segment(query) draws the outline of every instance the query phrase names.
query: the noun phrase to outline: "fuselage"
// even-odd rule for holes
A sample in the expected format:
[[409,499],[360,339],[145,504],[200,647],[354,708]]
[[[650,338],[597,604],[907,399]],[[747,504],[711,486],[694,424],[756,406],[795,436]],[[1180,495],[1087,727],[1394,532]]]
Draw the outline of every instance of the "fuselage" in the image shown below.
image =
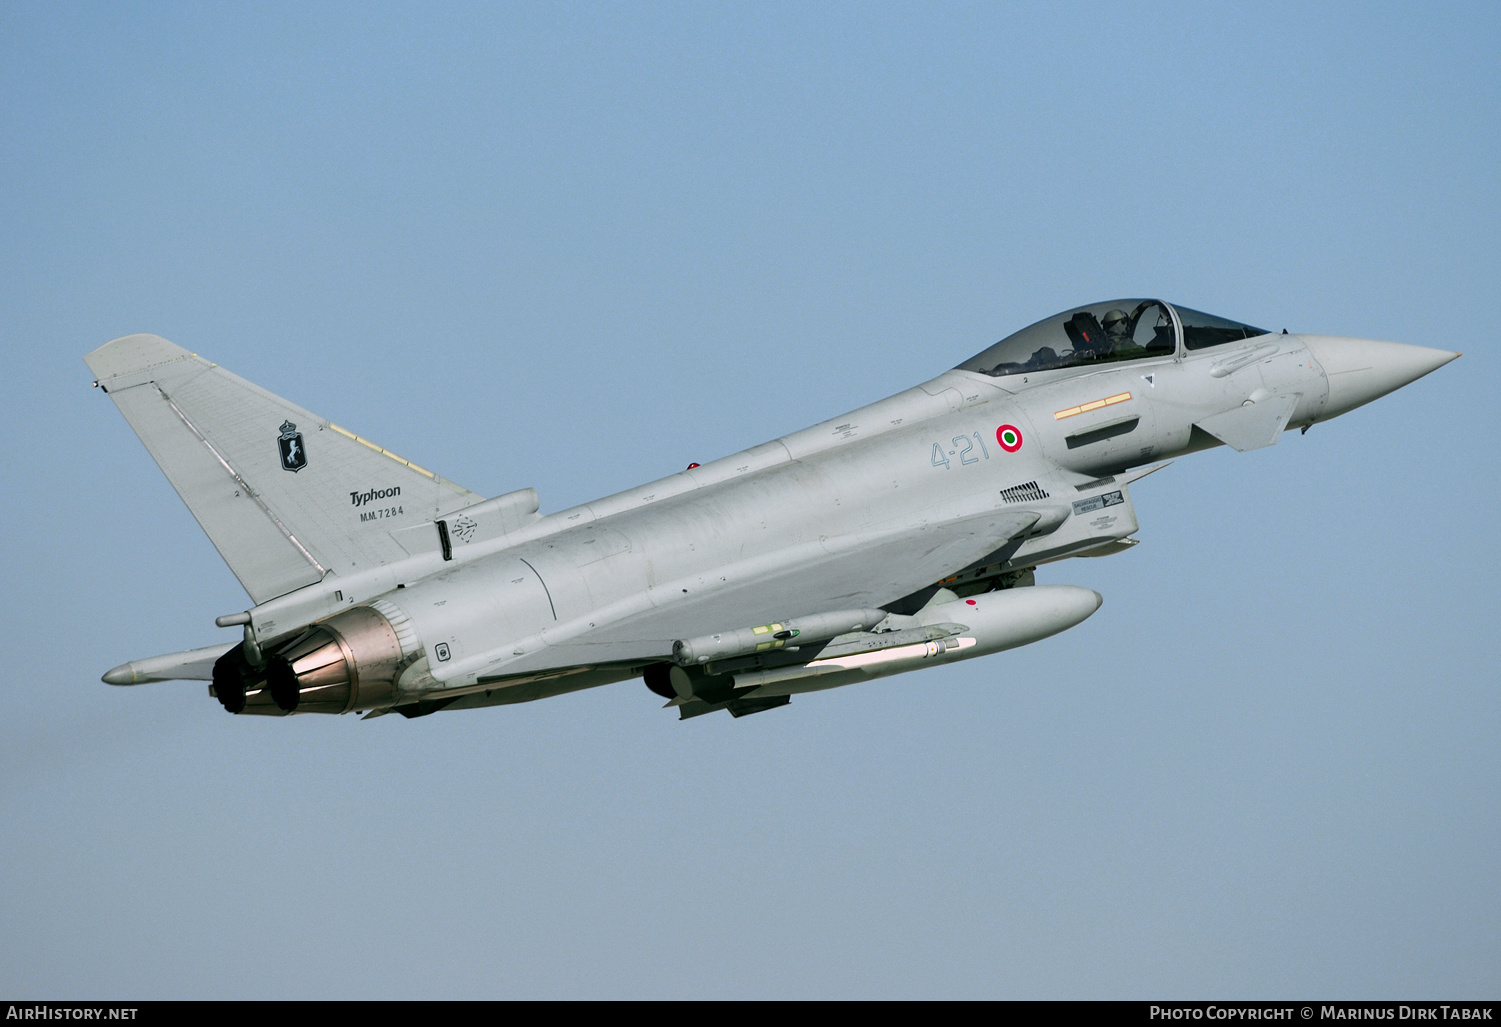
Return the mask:
[[[1248,451],[1377,398],[1439,367],[1458,354],[1373,340],[1280,334],[1155,300],[1119,300],[1066,311],[1021,330],[925,384],[781,438],[612,496],[542,517],[530,488],[485,500],[153,336],[122,337],[90,355],[91,365],[258,603],[219,622],[244,627],[245,643],[212,660],[213,692],[230,712],[429,712],[437,707],[516,702],[639,675],[689,716],[721,707],[743,716],[802,691],[913,669],[926,658],[964,659],[1027,643],[1076,625],[1100,605],[1097,593],[1073,586],[1028,586],[1038,564],[1128,549],[1138,526],[1127,486],[1169,458],[1222,444]],[[202,672],[209,648],[116,667],[104,679],[122,684]],[[725,639],[759,639],[741,653]]]
[[[1278,431],[1318,420],[1328,398],[1328,378],[1299,335],[1268,335],[1237,346],[1130,361],[1088,369],[1057,369],[999,379],[959,368],[897,395],[766,444],[591,503],[552,514],[456,559],[386,595],[383,605],[400,609],[428,654],[441,642],[447,659],[423,661],[405,674],[402,688],[413,693],[474,686],[481,675],[526,671],[549,646],[586,637],[605,642],[631,637],[638,623],[670,612],[676,635],[687,636],[726,628],[703,603],[705,595],[749,577],[793,572],[824,539],[865,535],[965,514],[1007,500],[1040,514],[1035,536],[1011,546],[988,569],[994,576],[1108,546],[1137,530],[1128,495],[1103,480],[1139,466],[1219,443],[1194,423],[1282,398],[1294,402]],[[805,614],[794,591],[765,610],[765,619]],[[1121,496],[1107,509],[1086,502],[1094,494]]]

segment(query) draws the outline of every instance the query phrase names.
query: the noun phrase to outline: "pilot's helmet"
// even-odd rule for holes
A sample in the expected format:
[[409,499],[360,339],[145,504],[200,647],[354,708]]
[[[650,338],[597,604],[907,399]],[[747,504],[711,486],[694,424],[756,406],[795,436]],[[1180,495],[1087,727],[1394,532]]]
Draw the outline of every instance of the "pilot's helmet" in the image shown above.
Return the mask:
[[1117,308],[1111,310],[1104,315],[1101,325],[1110,336],[1123,336],[1129,332],[1129,315],[1121,309]]

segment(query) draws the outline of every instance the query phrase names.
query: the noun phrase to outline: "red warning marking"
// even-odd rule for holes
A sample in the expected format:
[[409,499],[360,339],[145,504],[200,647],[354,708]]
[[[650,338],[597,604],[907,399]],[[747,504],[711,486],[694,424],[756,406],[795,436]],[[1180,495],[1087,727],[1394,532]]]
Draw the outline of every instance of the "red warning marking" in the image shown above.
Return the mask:
[[1015,453],[1021,448],[1023,440],[1020,431],[1014,425],[1004,424],[997,429],[996,436],[998,444],[1008,453]]

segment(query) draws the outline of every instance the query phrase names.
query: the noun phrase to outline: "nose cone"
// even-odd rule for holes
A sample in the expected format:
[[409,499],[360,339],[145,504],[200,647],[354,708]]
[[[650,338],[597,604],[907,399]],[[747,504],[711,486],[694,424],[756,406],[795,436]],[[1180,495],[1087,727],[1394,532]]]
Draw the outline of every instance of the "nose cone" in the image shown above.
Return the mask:
[[1318,419],[1326,420],[1383,396],[1437,369],[1460,355],[1452,351],[1358,338],[1323,336],[1302,336],[1303,341],[1325,372],[1329,385],[1329,397]]

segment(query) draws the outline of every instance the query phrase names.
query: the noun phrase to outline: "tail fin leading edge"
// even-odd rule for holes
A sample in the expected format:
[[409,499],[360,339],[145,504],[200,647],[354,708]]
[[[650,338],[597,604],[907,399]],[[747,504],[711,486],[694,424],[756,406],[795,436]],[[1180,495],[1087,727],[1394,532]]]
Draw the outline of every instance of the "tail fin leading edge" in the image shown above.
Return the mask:
[[399,560],[408,554],[390,533],[482,501],[480,496],[407,461],[159,337],[142,333],[113,340],[83,358],[103,389],[110,396],[251,597],[258,604],[319,580],[329,572],[346,574]]

